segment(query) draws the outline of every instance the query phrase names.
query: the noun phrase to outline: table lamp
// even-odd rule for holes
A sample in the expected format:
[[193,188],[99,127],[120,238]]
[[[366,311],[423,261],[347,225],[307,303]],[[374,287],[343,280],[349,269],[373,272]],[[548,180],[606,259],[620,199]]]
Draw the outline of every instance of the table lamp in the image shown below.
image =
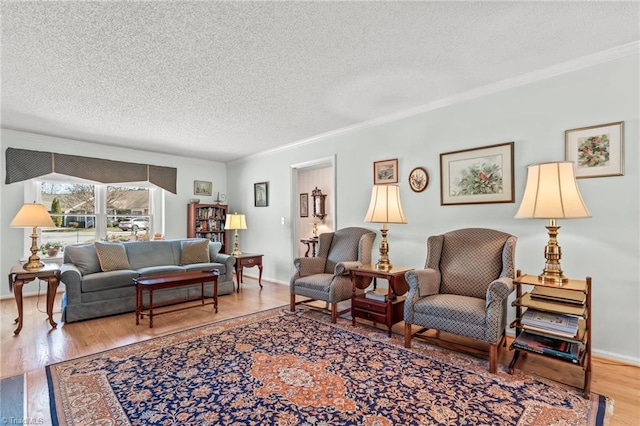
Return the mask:
[[56,227],[50,215],[44,205],[35,203],[27,203],[23,205],[10,224],[11,227],[26,228],[32,228],[32,236],[31,234],[32,244],[30,250],[32,254],[23,266],[24,270],[33,270],[41,268],[44,266],[37,255],[38,249],[37,239],[38,239],[37,227]]
[[387,240],[387,223],[394,223],[407,224],[402,208],[400,197],[399,186],[395,185],[374,185],[372,191],[369,208],[364,218],[365,222],[382,223],[381,233],[382,237],[379,249],[380,255],[379,262],[375,265],[377,270],[388,271],[393,269],[388,257],[389,247]]
[[544,283],[560,286],[568,281],[564,275],[560,265],[561,249],[557,242],[558,231],[560,227],[556,225],[556,219],[584,218],[592,217],[582,199],[574,174],[574,162],[555,162],[532,165],[528,166],[528,174],[523,199],[514,218],[533,218],[550,219],[547,227],[549,239],[544,251],[546,260],[545,267],[542,274],[537,278]]
[[321,219],[317,217],[313,217],[311,224],[313,227],[313,238],[317,238],[318,236],[318,224],[319,226],[322,222],[322,220]]
[[235,230],[234,239],[234,248],[231,254],[233,256],[238,256],[242,254],[239,248],[239,243],[238,230],[240,229],[244,230],[247,229],[245,215],[241,214],[233,213],[235,214],[227,214],[225,224],[225,229],[231,230]]

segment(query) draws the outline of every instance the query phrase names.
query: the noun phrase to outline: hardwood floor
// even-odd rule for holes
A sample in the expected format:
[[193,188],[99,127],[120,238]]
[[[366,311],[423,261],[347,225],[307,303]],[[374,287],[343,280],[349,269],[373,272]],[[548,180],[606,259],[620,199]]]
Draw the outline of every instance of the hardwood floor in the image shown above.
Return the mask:
[[[27,413],[29,419],[42,419],[43,424],[50,424],[49,395],[44,367],[49,364],[90,354],[141,341],[218,320],[231,318],[281,306],[289,306],[289,287],[263,281],[264,289],[260,290],[256,280],[246,277],[240,293],[221,296],[218,314],[214,314],[211,305],[159,316],[154,319],[154,328],[149,330],[147,321],[136,327],[134,313],[66,324],[59,324],[57,329],[51,329],[46,319],[45,295],[24,298],[24,326],[19,336],[13,336],[16,307],[14,299],[0,300],[0,379],[26,372],[27,382]],[[592,391],[614,398],[614,414],[609,425],[637,425],[640,418],[640,367],[623,364],[613,360],[595,357],[593,364]],[[581,386],[581,370],[577,368],[566,368],[565,364],[532,356],[520,365],[525,371],[535,373],[576,386]],[[510,361],[511,353],[506,349],[501,356],[500,362],[503,366]],[[60,322],[59,294],[55,304],[58,308],[54,316],[55,322]],[[404,327],[402,323],[394,325],[393,332],[402,333]]]

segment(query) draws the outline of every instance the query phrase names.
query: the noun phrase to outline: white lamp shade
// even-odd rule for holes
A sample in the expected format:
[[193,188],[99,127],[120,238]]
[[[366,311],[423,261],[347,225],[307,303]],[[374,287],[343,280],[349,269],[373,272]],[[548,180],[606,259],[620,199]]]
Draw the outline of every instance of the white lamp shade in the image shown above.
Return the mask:
[[574,174],[574,164],[570,162],[555,162],[532,165],[528,166],[528,172],[525,190],[520,206],[514,218],[539,218],[548,219],[571,218],[585,218],[591,216],[582,199]]
[[35,227],[56,227],[50,215],[45,206],[34,202],[35,203],[28,203],[23,205],[14,218],[10,225],[12,227],[32,228]]
[[395,185],[374,185],[372,191],[370,205],[364,219],[366,222],[381,223],[399,223],[403,224],[407,223],[402,208],[400,196],[399,186]]
[[245,216],[244,214],[240,214],[234,213],[236,214],[227,214],[225,224],[225,229],[232,230],[243,230],[247,229]]

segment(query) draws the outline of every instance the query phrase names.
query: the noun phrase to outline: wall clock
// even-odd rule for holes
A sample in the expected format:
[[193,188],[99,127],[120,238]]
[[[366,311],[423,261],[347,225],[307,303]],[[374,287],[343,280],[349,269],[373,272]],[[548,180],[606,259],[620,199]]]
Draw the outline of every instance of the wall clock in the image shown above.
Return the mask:
[[424,168],[420,167],[415,167],[410,173],[408,178],[410,187],[414,192],[421,192],[425,190],[428,184],[429,180],[428,172]]

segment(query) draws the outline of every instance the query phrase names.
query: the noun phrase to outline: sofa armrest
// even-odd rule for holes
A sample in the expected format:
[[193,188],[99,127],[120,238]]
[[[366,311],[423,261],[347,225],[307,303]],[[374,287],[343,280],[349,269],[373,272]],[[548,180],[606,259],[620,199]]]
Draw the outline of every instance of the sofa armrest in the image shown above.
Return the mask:
[[509,277],[501,277],[491,283],[487,289],[486,298],[486,306],[495,301],[501,302],[506,298],[513,292],[514,288],[513,279]]
[[226,254],[222,253],[218,253],[213,260],[213,262],[224,264],[226,272],[224,276],[222,281],[232,281],[233,279],[235,259],[233,256]]
[[324,273],[324,269],[326,264],[326,258],[322,257],[304,257],[294,259],[294,265],[296,269],[297,273],[300,277],[322,273]]
[[434,269],[419,269],[405,272],[405,277],[411,291],[415,293],[420,297],[430,296],[439,293],[440,283],[441,277],[440,272]]
[[64,263],[61,267],[60,281],[65,285],[65,290],[68,304],[81,303],[81,291],[82,275],[79,269],[73,263]]
[[358,261],[347,261],[343,262],[340,262],[335,265],[334,272],[334,276],[337,276],[347,274],[349,269],[353,269],[362,266],[362,262]]

